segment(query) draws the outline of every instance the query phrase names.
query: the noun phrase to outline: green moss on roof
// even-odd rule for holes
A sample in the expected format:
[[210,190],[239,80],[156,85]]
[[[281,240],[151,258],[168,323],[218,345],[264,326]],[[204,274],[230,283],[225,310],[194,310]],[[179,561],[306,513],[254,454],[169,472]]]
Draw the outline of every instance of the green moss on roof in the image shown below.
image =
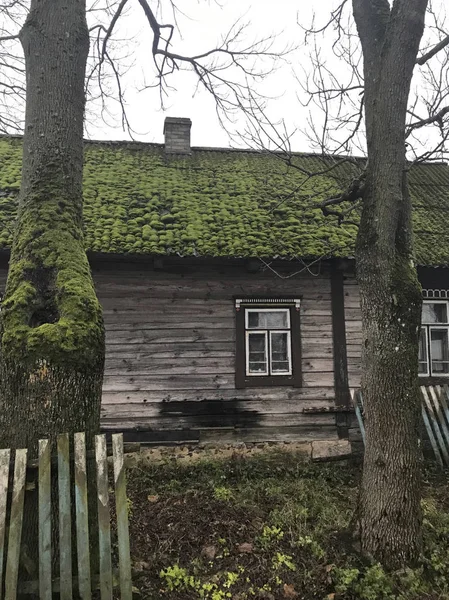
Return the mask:
[[[349,223],[339,227],[335,217],[324,217],[316,206],[321,200],[340,191],[353,175],[352,166],[348,163],[329,173],[308,180],[298,169],[288,168],[278,159],[272,156],[249,151],[195,150],[187,157],[166,157],[162,146],[130,143],[89,143],[85,146],[84,190],[85,242],[87,250],[108,253],[226,257],[318,257],[330,255],[341,257],[352,256],[357,228]],[[449,265],[449,233],[446,223],[449,212],[449,168],[443,164],[414,166],[410,179],[414,210],[416,250],[419,263],[425,265]],[[21,139],[2,137],[0,141],[0,248],[10,248],[20,180],[21,160]],[[323,159],[310,155],[297,155],[295,159],[301,168],[308,171],[322,171]]]

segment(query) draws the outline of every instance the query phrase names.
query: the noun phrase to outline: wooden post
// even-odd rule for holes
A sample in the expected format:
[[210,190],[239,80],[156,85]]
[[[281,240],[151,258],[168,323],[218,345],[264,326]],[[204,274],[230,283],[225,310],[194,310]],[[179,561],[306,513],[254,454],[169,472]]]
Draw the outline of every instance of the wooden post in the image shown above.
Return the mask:
[[75,469],[75,495],[76,517],[77,561],[78,559],[78,581],[79,593],[81,600],[91,600],[91,584],[88,516],[87,483],[86,454],[85,433],[74,433]]
[[39,440],[39,462],[38,485],[38,504],[39,526],[38,538],[39,558],[39,588],[40,600],[52,600],[52,594],[51,551],[51,448],[49,440]]
[[123,433],[112,435],[115,490],[118,542],[119,556],[119,565],[121,600],[132,600],[132,592],[131,569],[128,518],[128,506],[126,492],[126,481],[123,456]]
[[58,484],[59,506],[59,540],[60,562],[60,600],[72,600],[72,539],[71,516],[70,474],[69,439],[68,434],[60,434],[57,439],[58,463]]
[[9,482],[10,450],[9,449],[0,450],[0,596],[1,596],[3,585],[3,574],[4,556],[6,521],[7,499],[7,494]]
[[15,453],[15,457],[14,478],[9,531],[8,549],[5,582],[5,600],[16,600],[18,579],[20,548],[22,534],[23,512],[26,477],[27,453],[27,449],[18,449]]
[[98,526],[99,538],[99,560],[100,574],[99,572],[100,584],[101,600],[112,600],[112,590],[113,586],[112,573],[111,544],[110,520],[108,481],[108,471],[106,437],[105,435],[95,435],[95,442],[96,463],[97,477]]

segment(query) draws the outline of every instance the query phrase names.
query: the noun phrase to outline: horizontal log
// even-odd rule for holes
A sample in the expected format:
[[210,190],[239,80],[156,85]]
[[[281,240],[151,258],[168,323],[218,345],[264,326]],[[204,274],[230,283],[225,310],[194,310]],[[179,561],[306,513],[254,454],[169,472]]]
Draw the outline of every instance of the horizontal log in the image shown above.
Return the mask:
[[[180,321],[190,316],[196,319],[203,317],[208,320],[228,317],[235,318],[236,311],[232,299],[221,302],[215,301],[213,308],[210,302],[202,301],[192,305],[193,300],[180,300],[168,303],[162,300],[157,303],[153,299],[148,299],[147,306],[135,305],[131,297],[127,306],[103,310],[105,321],[112,324],[121,320],[125,322],[164,322],[168,319]],[[319,302],[311,301],[301,305],[301,316],[309,318],[314,317],[327,316],[331,314],[331,302]]]
[[108,405],[102,404],[102,414],[109,415],[111,419],[116,415],[139,415],[149,419],[156,417],[167,417],[205,415],[205,416],[232,414],[236,413],[243,414],[275,415],[300,414],[305,418],[310,418],[306,411],[328,412],[335,408],[334,401],[327,399],[291,399],[278,397],[264,400],[256,399],[242,399],[190,401],[168,401],[144,403],[131,403],[124,401]]
[[235,342],[235,328],[227,330],[217,329],[202,330],[198,329],[191,330],[169,329],[152,329],[146,330],[132,329],[128,329],[121,331],[110,331],[106,328],[106,344],[127,344],[166,343],[171,343],[175,344],[182,343],[209,342],[220,341]]
[[295,442],[319,440],[338,440],[336,426],[313,425],[293,427],[284,426],[278,427],[221,428],[193,429],[168,430],[160,432],[140,430],[132,420],[123,423],[121,428],[119,424],[113,423],[108,427],[102,425],[103,429],[127,431],[124,438],[130,441],[137,440],[143,444],[161,444],[166,440],[172,443],[205,443],[232,444],[238,442],[250,443],[265,442]]
[[306,415],[302,413],[298,413],[279,415],[245,414],[241,413],[229,414],[185,416],[177,415],[164,417],[160,416],[148,417],[140,413],[123,411],[123,413],[110,415],[106,412],[102,414],[101,422],[103,428],[111,429],[116,424],[120,422],[133,422],[136,428],[157,430],[198,429],[220,427],[253,427],[302,426],[306,427],[323,426],[335,427],[335,416],[331,414]]
[[[219,328],[204,329],[199,327],[194,329],[172,328],[142,329],[135,327],[122,330],[111,331],[106,327],[106,345],[124,344],[171,343],[176,344],[185,343],[208,342],[235,342],[235,327],[227,329]],[[332,329],[330,324],[325,326],[321,324],[318,328],[316,324],[307,325],[303,324],[301,328],[301,339],[304,345],[307,340],[313,340],[314,344],[320,340],[331,340],[332,336]],[[353,339],[362,339],[358,333]]]
[[331,426],[317,425],[318,426],[306,425],[298,427],[289,427],[285,426],[277,427],[271,427],[249,428],[245,430],[238,429],[226,431],[209,429],[200,431],[200,442],[232,443],[239,442],[253,443],[262,442],[293,442],[319,440],[334,440],[338,439],[337,431],[335,425]]
[[[171,374],[220,373],[235,373],[235,358],[233,357],[220,359],[208,357],[200,359],[184,358],[176,357],[172,359],[160,358],[153,358],[150,360],[145,360],[140,357],[136,360],[122,359],[110,359],[106,360],[105,372],[108,374],[114,372],[120,373],[124,372],[146,374]],[[316,358],[302,361],[302,369],[304,373],[314,371],[329,372],[333,372],[333,358]]]
[[[235,389],[235,382],[234,373],[226,375],[193,375],[189,376],[175,375],[164,376],[142,375],[125,376],[123,375],[106,375],[104,379],[103,391],[120,391],[129,392],[141,390],[165,390],[168,394],[171,390],[192,389]],[[312,372],[308,373],[303,373],[302,383],[302,387],[332,387],[333,383],[333,373]]]
[[199,329],[203,330],[210,329],[235,329],[235,318],[233,315],[230,317],[211,318],[207,316],[201,317],[195,320],[187,319],[173,318],[153,319],[149,313],[146,321],[123,321],[119,319],[113,323],[105,321],[106,332],[123,331],[127,331],[136,329],[140,331],[145,331],[162,328],[167,329],[177,329],[182,330],[187,329]]
[[[111,364],[110,360],[117,361],[147,361],[153,358],[189,358],[196,359],[205,357],[216,358],[233,358],[235,355],[235,342],[194,342],[196,343],[166,344],[149,343],[145,344],[111,344],[107,346],[106,355],[106,359]],[[303,340],[302,347],[302,356],[303,360],[314,358],[325,358],[332,355],[333,351],[329,338],[317,340],[310,339]],[[360,348],[358,345],[356,357],[360,354]]]
[[[228,316],[203,315],[193,319],[184,315],[173,315],[173,317],[163,317],[153,316],[150,310],[143,320],[131,318],[130,320],[119,318],[112,320],[105,318],[106,331],[127,330],[132,327],[141,330],[155,329],[159,328],[170,329],[215,329],[219,328],[224,329],[232,329],[236,327],[235,315],[232,313]],[[318,327],[331,327],[331,314],[326,312],[325,314],[317,316],[313,315],[301,315],[301,329],[305,330]]]
[[266,400],[274,402],[293,401],[302,407],[309,404],[318,405],[334,402],[334,387],[295,388],[285,387],[263,387],[265,388],[225,389],[217,390],[191,389],[172,390],[169,394],[164,390],[147,390],[130,392],[116,391],[103,391],[102,405],[127,403],[152,403],[176,401],[243,400],[255,401]]

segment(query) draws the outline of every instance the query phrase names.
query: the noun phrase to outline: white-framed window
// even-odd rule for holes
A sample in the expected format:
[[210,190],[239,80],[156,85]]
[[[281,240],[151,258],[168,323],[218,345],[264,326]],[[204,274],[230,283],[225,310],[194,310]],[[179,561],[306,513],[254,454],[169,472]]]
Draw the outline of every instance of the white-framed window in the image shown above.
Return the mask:
[[289,308],[245,308],[245,343],[246,365],[246,376],[287,376],[292,374],[291,324]]
[[428,299],[423,301],[422,315],[418,357],[419,363],[419,375],[433,377],[449,377],[449,304],[448,300]]
[[248,387],[275,386],[283,386],[302,387],[301,370],[300,309],[300,298],[235,298],[236,316],[236,342],[235,383],[237,389]]

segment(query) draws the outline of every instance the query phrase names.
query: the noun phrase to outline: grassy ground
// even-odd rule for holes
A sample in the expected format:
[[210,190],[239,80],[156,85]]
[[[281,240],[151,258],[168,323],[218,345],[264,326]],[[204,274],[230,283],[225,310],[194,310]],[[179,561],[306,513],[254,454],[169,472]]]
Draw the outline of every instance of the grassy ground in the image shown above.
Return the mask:
[[128,485],[132,552],[135,571],[135,585],[143,599],[180,600],[220,600],[327,599],[404,600],[449,599],[449,489],[446,477],[427,472],[423,504],[425,540],[422,561],[413,569],[386,574],[379,565],[361,562],[347,533],[356,498],[359,469],[355,466],[329,466],[304,464],[297,456],[288,453],[272,452],[261,456],[217,461],[204,461],[188,466],[172,463],[134,468],[130,471]]

